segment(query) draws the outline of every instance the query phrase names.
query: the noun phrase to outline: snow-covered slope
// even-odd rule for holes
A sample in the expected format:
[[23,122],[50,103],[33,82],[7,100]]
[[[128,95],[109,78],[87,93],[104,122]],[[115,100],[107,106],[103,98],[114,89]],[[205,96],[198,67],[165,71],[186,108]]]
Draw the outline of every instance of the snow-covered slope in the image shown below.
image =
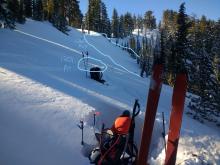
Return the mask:
[[[98,110],[100,114],[97,119],[97,128],[104,122],[106,126],[110,127],[114,118],[126,109],[131,110],[135,98],[139,99],[141,106],[143,112],[145,111],[146,100],[149,83],[148,78],[140,78],[138,75],[140,71],[134,59],[130,58],[128,54],[112,44],[102,36],[96,33],[92,33],[84,37],[80,31],[72,28],[68,36],[58,31],[47,22],[39,22],[28,20],[25,25],[17,25],[17,30],[13,31],[5,29],[0,29],[0,130],[0,164],[20,164],[24,165],[37,164],[45,165],[52,164],[81,164],[85,165],[89,163],[88,159],[82,156],[81,135],[80,129],[77,126],[80,120],[84,120],[86,124],[85,129],[85,144],[95,144],[93,132],[93,113]],[[177,163],[186,164],[202,164],[201,158],[205,163],[220,164],[220,134],[218,128],[212,128],[184,116],[180,142],[178,152]],[[172,96],[172,88],[163,85],[154,132],[151,153],[151,164],[162,164],[164,157],[163,141],[161,136],[162,128],[161,112],[165,112],[166,124],[166,130],[168,129],[171,98]],[[102,65],[104,62],[108,69],[104,72],[104,77],[107,85],[100,84],[86,77],[86,72],[78,70],[84,67],[84,60],[79,61],[82,57],[81,51],[89,51],[89,58],[94,58],[100,60],[89,59],[89,65]],[[144,113],[140,113],[137,122],[135,140],[139,145]]]

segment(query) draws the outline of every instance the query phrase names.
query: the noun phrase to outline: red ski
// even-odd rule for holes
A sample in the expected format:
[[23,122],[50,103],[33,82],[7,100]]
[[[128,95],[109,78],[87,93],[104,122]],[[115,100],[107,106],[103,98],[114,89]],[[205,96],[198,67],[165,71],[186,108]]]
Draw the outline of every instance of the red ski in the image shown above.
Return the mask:
[[165,165],[175,165],[179,139],[181,126],[183,113],[185,100],[185,97],[187,89],[187,75],[184,73],[180,73],[182,74],[177,74],[176,80],[173,93],[172,100],[172,109],[170,119],[169,131],[168,136],[167,148],[166,152]]
[[140,165],[146,165],[149,151],[150,147],[152,134],[154,123],[158,105],[161,89],[162,85],[162,81],[163,65],[161,64],[156,64],[153,69],[153,72],[150,85],[148,96],[148,98],[146,110],[144,125],[142,135],[141,143],[139,151],[138,160],[137,164]]

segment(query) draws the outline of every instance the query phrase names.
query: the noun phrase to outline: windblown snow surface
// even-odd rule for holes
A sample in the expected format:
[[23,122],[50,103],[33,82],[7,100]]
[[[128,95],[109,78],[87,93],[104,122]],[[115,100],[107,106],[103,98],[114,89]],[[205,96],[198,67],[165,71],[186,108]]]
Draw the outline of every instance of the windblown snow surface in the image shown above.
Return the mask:
[[[17,30],[0,29],[0,165],[72,165],[85,165],[89,164],[89,160],[82,155],[85,150],[81,144],[81,131],[77,125],[82,119],[85,123],[84,134],[85,146],[95,145],[93,122],[93,114],[100,111],[95,128],[100,129],[102,123],[105,123],[106,127],[110,127],[115,117],[121,114],[123,110],[127,109],[131,110],[135,99],[139,99],[142,112],[136,120],[135,141],[139,146],[149,85],[149,79],[139,77],[140,70],[134,59],[130,58],[127,53],[114,45],[98,33],[93,32],[84,36],[79,30],[71,28],[68,36],[58,31],[47,22],[39,22],[28,20],[25,25],[17,25]],[[177,164],[220,164],[220,133],[219,128],[202,124],[190,118],[184,114],[178,151],[177,160]],[[162,136],[162,118],[161,112],[165,113],[166,134],[168,132],[172,93],[172,88],[163,84],[153,135],[149,161],[150,164],[163,164],[164,160],[164,146]],[[87,62],[89,67],[96,65],[100,66],[105,71],[103,77],[106,81],[105,85],[91,80],[84,70]],[[89,60],[82,60],[82,51],[89,51]],[[184,110],[187,111],[187,105]],[[186,98],[186,106],[188,101]]]

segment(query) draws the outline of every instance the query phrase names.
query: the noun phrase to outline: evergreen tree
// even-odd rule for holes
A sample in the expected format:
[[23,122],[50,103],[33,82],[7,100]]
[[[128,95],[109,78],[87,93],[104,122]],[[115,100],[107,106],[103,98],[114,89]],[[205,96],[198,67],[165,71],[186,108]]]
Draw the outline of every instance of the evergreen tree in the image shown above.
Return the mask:
[[6,7],[10,10],[11,14],[13,20],[18,22],[20,23],[24,23],[25,21],[24,4],[23,0],[18,1],[16,0],[8,0],[8,7]]
[[79,1],[77,0],[66,0],[65,3],[65,11],[66,15],[65,16],[67,17],[69,21],[69,25],[75,27],[79,28],[81,27],[83,15],[82,14],[79,7]]
[[140,76],[143,77],[145,71],[147,77],[148,73],[149,62],[148,53],[148,41],[146,37],[143,37],[142,40],[142,46],[141,50],[140,63],[141,72]]
[[32,5],[32,0],[24,0],[25,10],[25,16],[29,18],[32,17],[32,8],[33,10]]
[[106,28],[106,33],[108,37],[111,37],[111,22],[109,18],[107,20],[107,28],[106,26],[107,30]]
[[163,17],[162,21],[161,26],[164,30],[164,35],[168,37],[165,38],[173,38],[171,39],[175,40],[175,36],[177,31],[177,21],[178,13],[172,10],[165,10],[163,13]]
[[147,11],[144,16],[144,25],[145,29],[150,29],[151,30],[156,28],[156,19],[153,15],[153,12],[151,11]]
[[66,34],[67,34],[68,28],[67,29],[67,24],[68,24],[66,19],[65,16],[65,1],[63,0],[54,0],[54,5],[53,3],[54,9],[53,8],[54,12],[52,17],[52,21],[51,21],[56,28],[62,32]]
[[38,21],[42,21],[44,17],[43,16],[43,12],[44,14],[43,9],[43,5],[42,0],[36,0],[34,3],[34,5],[33,10],[34,8],[33,13],[33,19],[37,20]]
[[143,19],[139,14],[136,21],[136,22],[138,30],[138,36],[140,32],[140,30],[142,34],[143,30]]
[[89,4],[88,9],[86,16],[87,16],[86,23],[86,27],[87,25],[88,30],[93,30],[99,32],[100,30],[100,26],[101,20],[100,21],[101,16],[100,15],[101,11],[100,13],[101,7],[101,0],[89,0]]
[[124,17],[122,14],[119,19],[119,37],[122,38],[125,36],[124,25]]
[[95,10],[94,15],[94,19],[93,17],[94,21],[94,30],[98,32],[100,32],[101,17],[101,0],[95,0],[95,8],[94,12]]
[[165,60],[166,56],[165,51],[165,45],[164,38],[165,40],[164,36],[165,38],[164,31],[165,30],[161,29],[160,44],[160,64],[161,62],[164,66],[165,64]]
[[[176,40],[177,26],[177,16],[178,14],[172,10],[165,10],[163,13],[163,18],[161,24],[160,33],[161,31],[161,40],[163,40],[164,45],[167,45],[163,48],[165,63],[165,83],[170,84],[168,85],[173,86],[175,77],[174,76],[174,71],[173,67],[175,66],[175,46],[174,44]],[[161,48],[162,50],[162,47]]]
[[138,28],[137,27],[137,18],[135,14],[134,13],[132,20],[133,18],[134,29]]
[[129,46],[133,51],[131,51],[130,52],[132,58],[136,58],[136,57],[133,52],[134,51],[137,51],[136,50],[136,42],[134,36],[132,36],[131,38],[130,36],[129,42]]
[[198,95],[200,97],[192,97],[191,101],[189,105],[192,111],[193,117],[194,118],[204,123],[204,119],[210,121],[215,121],[215,116],[219,115],[220,111],[218,111],[219,107],[220,107],[219,103],[220,99],[219,94],[220,96],[220,87],[215,72],[215,65],[213,65],[213,60],[217,49],[216,44],[218,44],[218,37],[214,37],[215,32],[215,27],[213,27],[212,21],[207,20],[204,15],[200,20],[192,19],[192,27],[190,30],[191,35],[190,39],[191,45],[192,43],[191,50],[192,61],[191,70],[189,74],[190,76],[190,91]]
[[139,56],[140,52],[141,46],[140,44],[139,37],[137,35],[136,42],[136,52]]
[[[195,113],[193,117],[198,120],[202,121],[202,117],[204,119],[213,120],[210,118],[212,115],[213,109],[215,108],[216,104],[215,100],[219,92],[215,92],[218,91],[218,87],[214,78],[210,59],[207,52],[206,53],[204,45],[205,44],[201,43],[200,47],[201,48],[196,51],[199,53],[197,59],[197,67],[194,74],[196,76],[193,77],[198,79],[194,79],[194,85],[196,85],[198,89],[197,93],[200,97],[196,97],[191,100],[190,107]],[[204,42],[201,40],[197,40],[197,42]]]
[[[6,0],[0,0],[0,21],[5,21],[6,14],[7,8],[7,4]],[[0,22],[0,27],[3,26],[4,26],[5,22]]]
[[20,9],[18,0],[9,0],[7,1],[8,3],[8,8],[11,12],[12,18],[14,21],[18,21],[19,13],[19,7]]
[[130,13],[128,11],[124,16],[124,31],[125,35],[124,33],[125,36],[131,35],[133,30],[134,30],[134,25],[132,17]]
[[220,21],[219,19],[217,23],[216,21],[215,27],[213,33],[214,40],[213,42],[212,53],[211,51],[213,58],[213,66],[215,75],[218,82],[220,85]]
[[8,27],[13,29],[14,27],[15,29],[15,23],[14,25],[15,18],[14,20],[13,15],[10,9],[9,8],[9,1],[7,4],[6,0],[0,0],[0,27],[2,26],[7,28]]
[[187,37],[188,31],[187,16],[185,13],[185,5],[184,3],[180,5],[179,13],[173,12],[172,10],[168,10],[164,12],[162,26],[161,24],[163,37],[162,36],[163,42],[166,46],[163,51],[164,53],[165,64],[165,68],[166,82],[173,87],[175,79],[175,74],[184,70],[186,70],[187,63],[186,63],[188,56],[188,52],[189,52],[188,48],[188,44]]
[[18,22],[23,24],[24,22],[25,24],[25,14],[24,5],[24,1],[22,0],[20,0],[19,7],[19,13],[18,18]]
[[187,23],[186,21],[187,17],[185,13],[185,3],[182,3],[179,10],[177,22],[177,38],[175,46],[176,52],[175,58],[176,61],[175,72],[179,72],[185,70],[187,56],[188,52],[187,51],[188,45],[187,38],[188,28],[189,28]]
[[45,14],[47,21],[48,19],[51,23],[52,22],[52,18],[54,14],[54,10],[56,7],[54,5],[54,0],[47,0],[46,3],[45,7],[46,9],[45,10],[47,11],[43,12],[47,14]]
[[116,9],[113,10],[112,21],[112,25],[111,25],[113,37],[118,38],[119,36],[119,21],[118,14]]
[[109,20],[106,7],[104,3],[102,1],[101,4],[101,15],[100,13],[101,18],[100,31],[101,32],[107,34],[109,36],[111,32],[110,31],[111,27],[110,26],[112,25],[109,25],[110,20]]

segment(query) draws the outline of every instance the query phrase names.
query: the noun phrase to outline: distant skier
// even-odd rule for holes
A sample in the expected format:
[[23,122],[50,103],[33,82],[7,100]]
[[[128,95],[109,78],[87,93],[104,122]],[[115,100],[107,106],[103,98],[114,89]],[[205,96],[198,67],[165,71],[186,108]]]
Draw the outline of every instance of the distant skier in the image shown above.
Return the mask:
[[106,129],[102,131],[102,135],[101,133],[98,138],[100,142],[100,145],[94,149],[91,153],[90,158],[90,163],[100,165],[117,165],[122,163],[121,157],[126,148],[126,144],[128,141],[128,135],[131,123],[130,111],[126,110],[120,115],[120,116],[116,118],[111,128],[110,129]]

